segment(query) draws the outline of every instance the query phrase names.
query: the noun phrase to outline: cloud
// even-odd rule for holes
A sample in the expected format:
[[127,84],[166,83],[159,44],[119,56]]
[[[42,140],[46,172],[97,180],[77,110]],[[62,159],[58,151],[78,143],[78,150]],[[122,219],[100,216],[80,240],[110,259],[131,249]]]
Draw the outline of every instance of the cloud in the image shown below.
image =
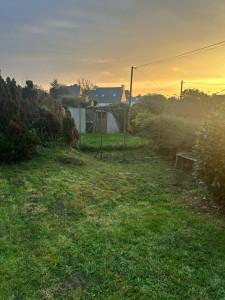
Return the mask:
[[101,64],[109,62],[109,60],[107,59],[96,59],[96,60],[92,62],[95,63]]
[[81,58],[81,60],[79,61],[83,62],[87,63],[85,62],[92,64],[102,64],[109,63],[110,61],[109,59],[101,58]]
[[101,74],[108,77],[112,77],[113,75],[113,74],[107,71],[103,71],[102,73],[101,71]]
[[[76,78],[83,74],[94,80],[104,81],[108,84],[112,80],[118,83],[130,81],[130,65],[138,65],[180,54],[224,39],[223,32],[225,25],[224,11],[225,7],[225,1],[219,0],[130,0],[116,0],[112,1],[98,0],[49,0],[41,1],[19,0],[21,1],[9,0],[0,2],[0,63],[5,75],[9,74],[23,76],[25,72],[30,74],[30,77],[40,82],[45,78],[52,78],[61,75],[60,79],[63,83],[65,77],[69,82],[72,72]],[[169,63],[143,68],[142,71],[149,80],[144,82],[151,85],[150,80],[156,82],[160,80],[176,80],[196,78],[206,79],[220,74],[221,78],[225,78],[224,59],[224,48],[219,48],[210,52],[192,56]],[[134,77],[134,88],[145,81],[136,71]]]
[[180,72],[181,71],[180,67],[172,67],[172,70],[176,72]]

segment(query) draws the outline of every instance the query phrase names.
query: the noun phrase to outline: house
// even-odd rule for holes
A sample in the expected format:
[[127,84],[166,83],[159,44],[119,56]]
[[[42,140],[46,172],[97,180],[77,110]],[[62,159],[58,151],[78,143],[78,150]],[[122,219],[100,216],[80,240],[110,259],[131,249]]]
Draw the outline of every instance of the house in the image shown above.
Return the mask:
[[91,98],[98,101],[99,106],[106,106],[110,104],[114,104],[124,102],[126,102],[125,86],[123,85],[120,87],[95,87],[91,94]]
[[212,95],[212,97],[215,103],[220,104],[225,102],[225,95],[217,95],[216,93]]
[[77,84],[73,84],[75,85],[68,86],[69,89],[72,94],[77,97],[78,95],[79,97],[82,93],[81,86]]
[[73,118],[74,118],[76,127],[79,133],[119,133],[120,131],[118,126],[116,120],[111,112],[105,108],[95,107],[76,108],[74,107],[69,108],[70,111]]
[[[131,100],[131,106],[132,106],[138,102],[141,98],[141,96],[135,96],[137,97],[132,97]],[[130,100],[131,99],[127,99],[127,104],[129,104]]]

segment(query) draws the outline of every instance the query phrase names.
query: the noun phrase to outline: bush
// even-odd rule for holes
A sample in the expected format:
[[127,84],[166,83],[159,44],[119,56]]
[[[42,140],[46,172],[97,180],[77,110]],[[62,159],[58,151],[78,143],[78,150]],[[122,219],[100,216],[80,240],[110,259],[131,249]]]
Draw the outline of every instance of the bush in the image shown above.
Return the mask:
[[145,120],[149,118],[151,114],[148,112],[142,110],[137,107],[132,107],[130,111],[129,127],[128,128],[130,133],[133,134],[138,134],[140,131],[141,125],[143,122]]
[[[8,78],[5,82],[0,75],[0,157],[0,161],[11,162],[30,158],[35,151],[38,144],[41,143],[45,145],[50,142],[62,136],[62,127],[64,112],[58,103],[48,94],[44,91],[35,87],[32,81],[28,80],[24,89],[17,85],[15,80]],[[71,126],[71,130],[67,130],[66,136],[68,141],[72,141],[77,140],[78,136],[74,122]],[[64,137],[65,135],[65,121],[64,119]],[[70,122],[74,121],[70,118]]]
[[167,100],[163,95],[159,94],[149,94],[144,96],[138,101],[138,102],[131,107],[129,121],[129,131],[133,134],[138,134],[140,127],[141,123],[143,120],[148,118],[150,114],[154,114],[158,115],[163,113]]
[[69,96],[63,96],[59,98],[60,100],[61,105],[64,107],[64,106],[71,107],[86,107],[91,105],[91,101],[89,100],[86,101],[84,98],[80,97],[71,96],[67,95]]
[[175,158],[177,152],[182,151],[191,151],[195,141],[196,136],[196,132],[198,129],[198,125],[195,123],[190,121],[167,115],[163,115],[159,116],[155,115],[151,115],[146,119],[141,122],[140,126],[139,135],[143,137],[147,138],[151,140],[153,145],[153,149],[165,155],[169,155],[171,158]]
[[196,165],[196,171],[199,178],[202,178],[209,188],[217,198],[224,201],[225,197],[225,137],[224,139],[225,131],[225,106],[221,106],[220,109],[211,114],[206,122],[199,132],[195,147],[195,151],[199,159],[198,163]]
[[70,146],[74,144],[76,144],[77,140],[79,139],[79,135],[77,129],[76,130],[74,119],[73,119],[69,110],[66,106],[65,109],[64,107],[66,115],[63,119],[63,134],[64,140],[66,144],[66,145]]
[[57,139],[61,135],[62,127],[63,111],[59,104],[48,94],[44,91],[36,88],[29,83],[33,81],[27,81],[26,87],[22,89],[22,94],[23,98],[21,102],[26,115],[26,117],[29,129],[35,129],[36,132],[42,144],[49,141]]
[[21,88],[16,85],[16,81],[13,79],[7,78],[6,83],[0,75],[0,114],[1,118],[0,127],[0,161],[10,162],[29,158],[35,150],[38,143],[38,140],[36,136],[35,131],[31,132],[27,127],[26,118],[21,102],[22,97],[21,94]]
[[133,106],[135,107],[139,107],[146,112],[149,112],[155,114],[162,114],[165,108],[166,102],[167,102],[167,98],[160,94],[148,94],[144,96]]

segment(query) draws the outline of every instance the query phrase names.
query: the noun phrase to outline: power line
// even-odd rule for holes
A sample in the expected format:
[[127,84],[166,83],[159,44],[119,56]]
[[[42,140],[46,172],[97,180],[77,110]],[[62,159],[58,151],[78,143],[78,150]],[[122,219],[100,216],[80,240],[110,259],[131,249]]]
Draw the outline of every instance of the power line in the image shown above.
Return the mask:
[[[162,90],[165,90],[170,88],[176,86],[180,85],[180,83],[178,83],[162,88],[160,88],[160,86],[152,81],[141,71],[137,69],[137,71],[141,73],[145,78],[156,86],[154,89],[158,88],[157,89],[157,93]],[[137,89],[140,90],[142,89]]]
[[210,85],[221,86],[225,85],[225,83],[221,84],[210,83],[206,83],[192,82],[183,82],[186,83],[196,84],[203,85]]
[[207,51],[220,47],[225,45],[225,40],[223,41],[206,46],[190,51],[184,53],[171,57],[168,58],[155,61],[140,65],[136,66],[136,68],[140,68],[146,66],[158,64],[167,62],[171,61],[191,55],[196,54]]
[[193,89],[192,85],[191,87],[187,82],[183,82],[191,89]]
[[159,85],[154,82],[147,77],[143,72],[138,69],[136,70],[140,73],[149,81],[159,88]]
[[176,83],[176,84],[171,85],[164,88],[158,90],[157,92],[168,89],[172,87],[180,85],[180,83]]

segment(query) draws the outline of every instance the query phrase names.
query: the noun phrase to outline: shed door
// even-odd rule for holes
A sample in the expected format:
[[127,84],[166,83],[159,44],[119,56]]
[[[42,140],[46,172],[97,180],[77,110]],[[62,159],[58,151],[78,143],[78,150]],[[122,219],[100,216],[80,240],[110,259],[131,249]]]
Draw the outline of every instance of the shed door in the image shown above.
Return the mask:
[[107,112],[105,111],[97,111],[96,114],[97,112],[96,125],[96,133],[107,133]]

